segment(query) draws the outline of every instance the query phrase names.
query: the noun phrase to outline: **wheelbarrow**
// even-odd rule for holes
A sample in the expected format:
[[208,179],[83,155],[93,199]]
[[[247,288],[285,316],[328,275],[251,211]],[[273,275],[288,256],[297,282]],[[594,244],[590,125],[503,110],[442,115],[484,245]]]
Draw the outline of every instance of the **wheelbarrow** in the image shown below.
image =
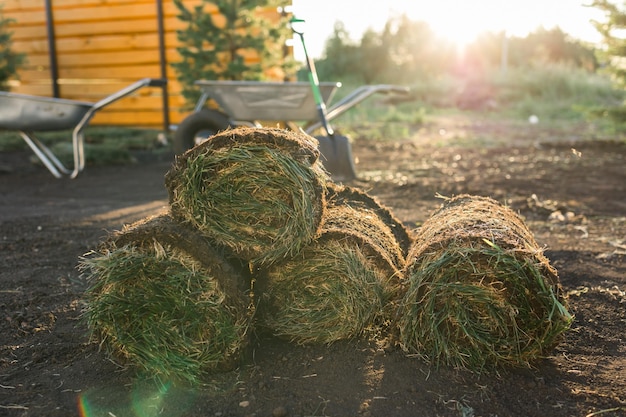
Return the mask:
[[[176,154],[181,154],[216,133],[230,127],[241,126],[262,127],[264,122],[276,123],[280,122],[290,129],[301,129],[312,136],[314,131],[322,127],[324,122],[320,119],[311,83],[305,82],[214,81],[198,80],[194,83],[201,89],[201,95],[195,106],[194,111],[181,122],[175,131],[173,147]],[[389,94],[406,94],[410,91],[407,87],[392,85],[366,85],[357,88],[341,100],[327,107],[326,112],[327,121],[336,118],[371,96],[378,93]],[[336,147],[327,141],[320,140],[320,151],[322,155],[322,162],[332,154],[332,158],[350,162],[351,167],[344,166],[337,170],[329,169],[332,176],[344,179],[355,175],[350,146]],[[337,89],[342,83],[328,82],[319,82],[320,97],[326,103],[330,103]],[[206,106],[208,99],[214,100],[218,107],[210,108]],[[297,123],[304,123],[303,128]]]
[[[84,168],[85,164],[83,131],[97,111],[143,87],[163,87],[167,81],[163,79],[144,78],[95,103],[64,99],[0,92],[0,129],[18,131],[23,139],[46,167],[55,177],[60,178],[65,174],[74,179]],[[66,168],[50,149],[37,138],[34,132],[66,130],[73,129],[72,137],[74,165],[72,169]]]

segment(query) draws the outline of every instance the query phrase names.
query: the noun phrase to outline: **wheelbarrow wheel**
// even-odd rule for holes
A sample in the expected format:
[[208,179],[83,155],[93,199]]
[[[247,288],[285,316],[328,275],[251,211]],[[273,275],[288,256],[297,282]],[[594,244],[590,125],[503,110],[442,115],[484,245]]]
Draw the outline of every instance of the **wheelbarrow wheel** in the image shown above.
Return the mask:
[[176,154],[179,155],[192,148],[197,144],[207,139],[217,133],[228,128],[230,124],[229,118],[224,113],[206,108],[204,108],[199,111],[192,113],[182,121],[176,130],[173,143],[173,149]]

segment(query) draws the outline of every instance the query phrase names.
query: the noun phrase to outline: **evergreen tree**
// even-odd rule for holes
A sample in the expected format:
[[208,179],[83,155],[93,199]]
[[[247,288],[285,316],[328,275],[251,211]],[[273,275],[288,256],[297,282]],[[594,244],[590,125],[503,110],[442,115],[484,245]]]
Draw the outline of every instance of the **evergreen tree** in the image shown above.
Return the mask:
[[5,19],[2,13],[0,4],[0,90],[5,91],[9,91],[8,80],[17,76],[17,70],[25,63],[26,55],[22,53],[17,53],[12,50],[12,32],[7,31],[8,25],[14,22],[14,19],[6,18]]
[[626,5],[623,1],[621,7],[607,0],[594,0],[590,6],[597,8],[605,12],[606,20],[602,22],[596,21],[593,22],[594,26],[603,37],[603,42],[605,46],[601,53],[602,58],[607,62],[608,68],[615,78],[616,82],[623,86],[626,85],[626,40],[623,35],[626,25]]
[[205,0],[191,9],[186,7],[183,0],[173,0],[179,11],[178,18],[187,24],[186,29],[176,32],[181,46],[177,48],[182,60],[172,64],[183,87],[183,95],[191,103],[195,103],[200,95],[193,83],[198,80],[282,80],[291,76],[295,68],[295,62],[286,49],[286,40],[292,36],[288,22],[289,16],[271,12],[271,8],[284,7],[290,1],[282,0]]

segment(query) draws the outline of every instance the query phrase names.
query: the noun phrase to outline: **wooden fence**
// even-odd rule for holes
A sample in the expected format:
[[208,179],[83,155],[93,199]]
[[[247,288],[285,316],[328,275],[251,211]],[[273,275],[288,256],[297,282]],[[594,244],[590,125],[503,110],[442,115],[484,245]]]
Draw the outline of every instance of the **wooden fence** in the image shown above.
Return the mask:
[[[13,18],[16,22],[10,25],[14,51],[27,54],[27,63],[19,72],[19,82],[12,85],[11,92],[95,102],[142,78],[168,78],[167,88],[146,87],[131,96],[121,99],[95,115],[91,125],[128,125],[160,128],[179,123],[188,113],[176,75],[170,64],[178,60],[176,30],[185,28],[185,24],[176,17],[178,11],[171,0],[3,0],[1,12],[7,18]],[[191,7],[201,0],[187,0],[185,4]],[[208,13],[217,13],[217,8],[209,8]]]

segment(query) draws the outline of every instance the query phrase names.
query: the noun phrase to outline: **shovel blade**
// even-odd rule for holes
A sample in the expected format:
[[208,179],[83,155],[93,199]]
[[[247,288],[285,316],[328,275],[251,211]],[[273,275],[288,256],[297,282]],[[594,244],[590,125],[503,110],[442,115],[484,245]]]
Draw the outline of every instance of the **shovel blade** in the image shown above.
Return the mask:
[[357,178],[352,151],[351,145],[348,137],[336,134],[331,137],[327,136],[319,136],[315,138],[319,141],[320,159],[324,167],[335,181],[349,181]]

